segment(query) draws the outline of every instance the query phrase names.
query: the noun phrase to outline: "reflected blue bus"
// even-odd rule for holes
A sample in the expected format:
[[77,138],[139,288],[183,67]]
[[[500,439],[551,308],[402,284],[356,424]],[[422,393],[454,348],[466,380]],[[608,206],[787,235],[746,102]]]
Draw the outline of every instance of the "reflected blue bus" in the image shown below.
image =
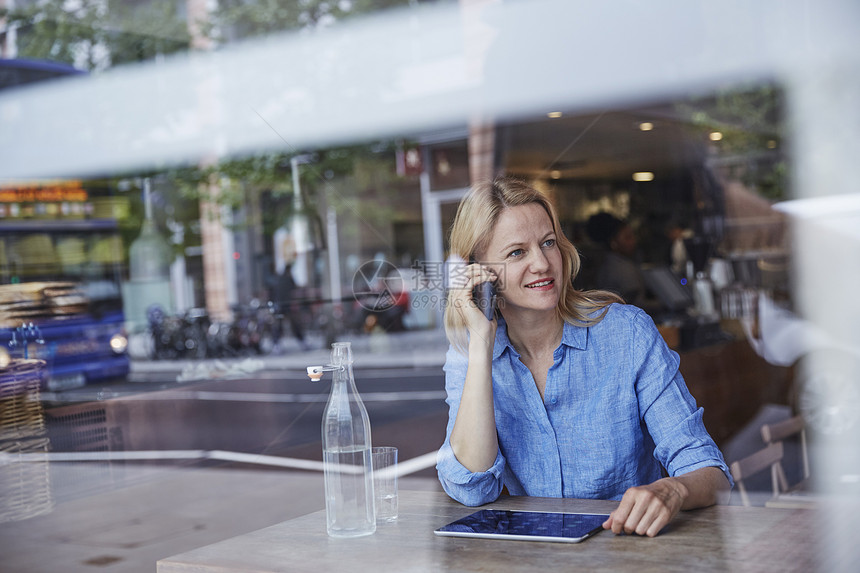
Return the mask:
[[[9,358],[38,358],[46,361],[49,373],[44,385],[47,390],[67,389],[126,376],[130,368],[124,322],[121,288],[124,267],[124,250],[116,221],[111,219],[50,219],[28,218],[24,214],[38,213],[47,203],[19,202],[17,212],[13,211],[11,198],[34,198],[26,195],[46,188],[24,190],[0,186],[0,235],[0,361]],[[56,201],[56,209],[62,209],[62,201]],[[49,188],[48,195],[58,192]]]

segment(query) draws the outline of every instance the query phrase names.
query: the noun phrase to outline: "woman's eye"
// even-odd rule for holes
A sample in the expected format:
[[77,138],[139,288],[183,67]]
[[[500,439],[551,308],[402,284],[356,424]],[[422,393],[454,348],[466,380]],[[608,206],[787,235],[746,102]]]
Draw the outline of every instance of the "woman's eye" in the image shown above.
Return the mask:
[[550,248],[554,246],[556,242],[555,239],[549,239],[545,241],[544,240],[543,246],[546,248]]
[[524,249],[516,249],[512,251],[511,251],[508,256],[511,257],[516,257],[520,256],[524,253]]

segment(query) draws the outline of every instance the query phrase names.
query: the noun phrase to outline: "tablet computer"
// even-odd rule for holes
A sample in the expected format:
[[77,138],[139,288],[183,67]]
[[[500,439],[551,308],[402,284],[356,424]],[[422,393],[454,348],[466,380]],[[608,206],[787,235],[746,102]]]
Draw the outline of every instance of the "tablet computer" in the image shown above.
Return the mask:
[[441,536],[469,537],[575,543],[582,541],[602,530],[602,525],[610,515],[606,514],[592,514],[504,510],[484,509],[452,522],[438,529],[434,533]]

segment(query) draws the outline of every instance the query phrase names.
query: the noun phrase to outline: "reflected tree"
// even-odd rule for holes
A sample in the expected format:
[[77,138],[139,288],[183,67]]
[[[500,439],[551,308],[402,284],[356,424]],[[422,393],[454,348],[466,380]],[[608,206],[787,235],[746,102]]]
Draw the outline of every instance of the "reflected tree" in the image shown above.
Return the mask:
[[210,16],[210,21],[202,24],[202,29],[211,39],[221,42],[228,42],[286,31],[300,29],[308,30],[326,27],[355,16],[400,7],[413,6],[423,3],[416,0],[305,0],[301,2],[285,2],[278,0],[221,0]]
[[6,29],[15,29],[17,56],[21,58],[40,59],[66,63],[91,72],[101,71],[117,65],[154,59],[158,56],[187,50],[191,43],[186,23],[175,2],[164,0],[133,4],[118,1],[84,0],[69,2],[62,0],[47,0],[17,5],[12,8],[0,8],[0,19],[5,19]]
[[[172,237],[177,253],[201,244],[200,228],[207,216],[201,206],[213,200],[217,207],[237,211],[248,205],[260,206],[259,216],[233,225],[260,224],[264,235],[269,236],[294,214],[293,187],[290,160],[295,154],[313,151],[313,161],[300,169],[303,208],[312,220],[320,221],[321,207],[355,215],[340,219],[345,241],[363,235],[377,235],[379,245],[386,242],[383,229],[392,216],[398,190],[394,166],[394,141],[384,141],[371,144],[339,147],[334,149],[269,151],[242,158],[221,158],[215,163],[174,168],[158,172],[118,174],[102,183],[113,192],[127,195],[133,208],[122,225],[124,234],[133,239],[141,227],[140,182],[144,176],[153,179],[158,226]],[[64,62],[97,74],[119,65],[150,60],[191,49],[192,42],[185,2],[162,0],[130,3],[117,0],[44,0],[0,10],[6,29],[15,28],[17,57]],[[415,7],[426,2],[415,0],[305,0],[301,2],[222,0],[208,13],[208,21],[194,23],[212,42],[221,45],[285,31],[312,32],[367,13],[396,8]],[[205,196],[206,183],[217,182],[217,196]]]
[[783,120],[785,103],[782,91],[775,85],[760,85],[747,88],[737,88],[722,90],[712,97],[691,100],[677,105],[679,110],[705,139],[712,133],[720,133],[713,146],[717,160],[713,163],[724,168],[728,177],[741,181],[760,196],[771,201],[788,199],[788,169],[784,151],[785,141]]

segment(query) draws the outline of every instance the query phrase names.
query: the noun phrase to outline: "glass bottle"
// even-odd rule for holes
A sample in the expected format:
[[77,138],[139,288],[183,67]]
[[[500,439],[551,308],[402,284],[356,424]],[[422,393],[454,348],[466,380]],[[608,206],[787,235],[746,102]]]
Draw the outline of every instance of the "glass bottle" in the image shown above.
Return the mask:
[[333,537],[353,537],[374,534],[376,527],[371,457],[371,430],[368,414],[356,389],[352,367],[353,361],[350,342],[332,344],[331,365],[333,379],[330,396],[323,415],[322,433],[327,521],[327,533]]
[[131,281],[144,281],[149,282],[169,280],[170,276],[170,267],[173,257],[169,243],[158,231],[155,224],[152,211],[150,181],[147,177],[144,181],[144,198],[145,216],[139,236],[131,244],[129,250],[129,269]]
[[716,315],[713,292],[713,286],[707,275],[703,271],[696,272],[694,283],[694,300],[696,310],[700,317],[710,319]]

